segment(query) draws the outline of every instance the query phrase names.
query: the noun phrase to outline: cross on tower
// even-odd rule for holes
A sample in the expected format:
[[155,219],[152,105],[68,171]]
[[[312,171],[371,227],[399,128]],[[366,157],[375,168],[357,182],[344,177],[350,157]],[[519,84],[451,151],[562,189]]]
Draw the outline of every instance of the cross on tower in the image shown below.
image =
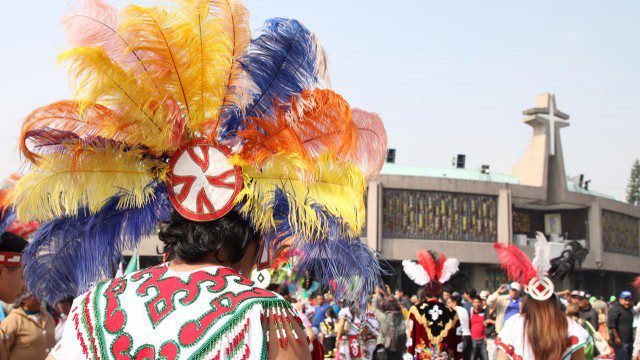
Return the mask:
[[556,128],[567,123],[569,116],[557,109],[555,98],[555,96],[547,93],[538,96],[536,100],[536,106],[535,108],[524,111],[524,115],[534,115],[539,118],[546,120],[548,124],[549,150],[549,154],[553,157],[556,153]]

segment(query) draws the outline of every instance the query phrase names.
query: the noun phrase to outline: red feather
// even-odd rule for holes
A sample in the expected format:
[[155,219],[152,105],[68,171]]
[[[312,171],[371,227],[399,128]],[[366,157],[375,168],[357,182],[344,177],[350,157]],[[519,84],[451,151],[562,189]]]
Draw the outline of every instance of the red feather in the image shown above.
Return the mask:
[[440,253],[436,263],[436,280],[439,282],[442,276],[442,273],[444,265],[444,264],[447,259],[446,255],[444,253]]
[[511,280],[524,284],[528,284],[531,279],[537,276],[537,271],[533,266],[530,259],[528,257],[521,249],[514,245],[506,246],[507,247],[495,242],[494,247],[497,253],[498,259],[502,267],[507,273]]
[[633,287],[639,292],[640,292],[640,276],[638,276],[632,284]]
[[436,265],[435,261],[432,256],[428,251],[418,251],[417,256],[418,263],[423,267],[429,276],[432,281],[438,281],[437,274]]

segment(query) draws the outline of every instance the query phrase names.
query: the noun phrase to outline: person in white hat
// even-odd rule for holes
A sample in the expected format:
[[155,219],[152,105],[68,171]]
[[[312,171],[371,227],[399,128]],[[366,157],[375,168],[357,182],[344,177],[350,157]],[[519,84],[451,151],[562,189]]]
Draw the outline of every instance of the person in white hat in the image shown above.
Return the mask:
[[500,332],[504,324],[510,317],[519,313],[522,307],[521,296],[521,288],[520,284],[516,282],[513,282],[509,285],[505,284],[501,285],[499,289],[487,298],[487,305],[492,308],[493,308],[496,313],[496,331]]

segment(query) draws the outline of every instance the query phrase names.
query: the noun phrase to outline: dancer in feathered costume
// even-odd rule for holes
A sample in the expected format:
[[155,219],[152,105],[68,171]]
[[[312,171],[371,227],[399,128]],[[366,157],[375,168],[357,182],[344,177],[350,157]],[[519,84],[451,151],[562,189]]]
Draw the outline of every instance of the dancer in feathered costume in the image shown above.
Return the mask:
[[14,208],[11,201],[14,184],[20,178],[16,175],[13,175],[4,181],[0,186],[0,300],[6,303],[13,303],[26,289],[23,277],[23,270],[21,267],[23,252],[28,243],[25,239],[38,228],[38,222],[23,222],[16,219]]
[[[521,313],[513,316],[506,321],[495,342],[502,356],[513,360],[520,359],[524,360],[543,359],[584,359],[584,348],[589,340],[589,334],[578,324],[563,313],[555,294],[553,281],[548,277],[552,268],[552,260],[550,256],[550,247],[544,235],[538,232],[534,258],[532,262],[521,249],[514,245],[506,245],[498,243],[494,245],[498,255],[498,259],[512,281],[522,284],[526,293]],[[562,278],[567,275],[566,271],[572,271],[575,267],[580,265],[580,261],[575,261],[570,255],[553,260],[554,277]]]
[[[257,262],[262,269],[286,247],[297,253],[295,268],[301,276],[312,274],[326,285],[337,281],[336,296],[351,301],[364,299],[380,280],[376,256],[358,237],[364,222],[364,196],[367,179],[377,176],[386,153],[386,135],[380,117],[351,107],[342,97],[328,88],[327,59],[315,35],[297,21],[280,18],[268,20],[260,35],[251,40],[247,10],[235,0],[182,0],[167,8],[130,5],[120,11],[98,0],[89,0],[63,19],[72,48],[59,57],[69,64],[76,91],[75,99],[61,101],[33,111],[23,123],[21,145],[24,156],[33,164],[33,170],[17,183],[14,197],[19,218],[44,222],[26,252],[25,274],[30,290],[50,304],[70,295],[79,295],[74,304],[69,328],[53,355],[58,359],[81,358],[274,358],[278,356],[307,356],[294,352],[306,348],[306,340],[287,302],[246,279]],[[111,275],[124,250],[135,247],[143,237],[152,234],[160,222],[166,223],[159,233],[171,262],[121,278],[92,285]]]
[[464,347],[458,316],[455,310],[450,309],[440,301],[439,297],[443,291],[443,286],[459,269],[459,261],[454,258],[448,258],[443,254],[438,254],[427,251],[418,251],[417,256],[418,264],[408,259],[402,262],[405,273],[417,284],[425,287],[426,301],[411,308],[409,312],[408,330],[409,340],[408,353],[415,359],[463,359],[463,345]]

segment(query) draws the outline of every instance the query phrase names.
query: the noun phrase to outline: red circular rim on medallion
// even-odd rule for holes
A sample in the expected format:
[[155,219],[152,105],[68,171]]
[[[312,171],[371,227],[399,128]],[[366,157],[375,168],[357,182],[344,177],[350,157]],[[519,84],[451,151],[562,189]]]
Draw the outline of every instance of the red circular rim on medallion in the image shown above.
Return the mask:
[[202,222],[215,220],[224,216],[233,208],[235,200],[243,185],[242,175],[240,167],[230,163],[231,150],[223,145],[203,139],[196,139],[178,148],[171,158],[166,182],[171,203],[180,215],[190,220]]

